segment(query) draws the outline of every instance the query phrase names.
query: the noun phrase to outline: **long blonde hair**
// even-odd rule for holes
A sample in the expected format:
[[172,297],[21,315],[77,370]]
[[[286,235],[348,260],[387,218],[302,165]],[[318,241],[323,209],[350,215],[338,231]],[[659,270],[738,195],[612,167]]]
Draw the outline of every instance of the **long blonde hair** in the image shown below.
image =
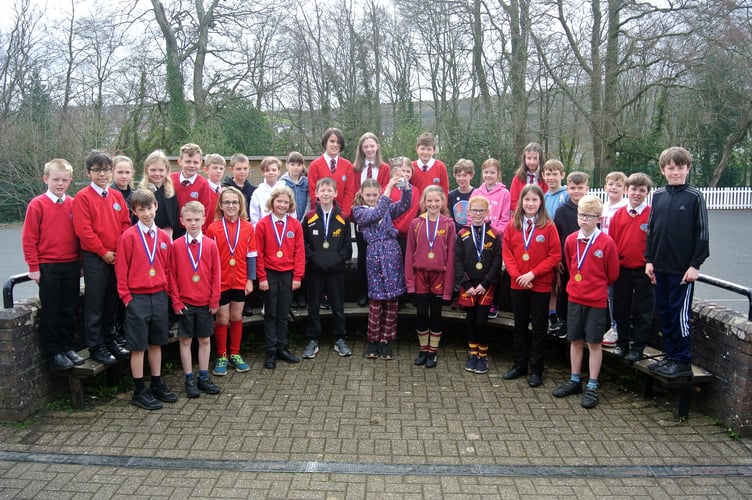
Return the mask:
[[147,189],[151,191],[154,191],[156,187],[148,177],[148,168],[153,164],[160,162],[164,164],[166,171],[165,179],[163,183],[165,196],[168,198],[172,198],[175,194],[175,192],[172,180],[170,176],[170,167],[168,157],[160,150],[155,150],[147,156],[147,157],[144,161],[144,175],[139,185],[139,189]]
[[532,191],[540,200],[540,205],[536,214],[536,218],[535,227],[539,229],[542,228],[551,221],[551,220],[546,210],[544,193],[540,187],[536,184],[527,184],[521,189],[519,200],[513,216],[513,224],[516,229],[522,230],[524,216],[523,199]]
[[442,201],[442,206],[440,212],[442,214],[448,216],[450,215],[447,205],[447,197],[442,187],[437,185],[430,185],[425,188],[421,196],[420,203],[420,213],[426,213],[426,202],[427,194],[431,193],[435,193],[439,194]]

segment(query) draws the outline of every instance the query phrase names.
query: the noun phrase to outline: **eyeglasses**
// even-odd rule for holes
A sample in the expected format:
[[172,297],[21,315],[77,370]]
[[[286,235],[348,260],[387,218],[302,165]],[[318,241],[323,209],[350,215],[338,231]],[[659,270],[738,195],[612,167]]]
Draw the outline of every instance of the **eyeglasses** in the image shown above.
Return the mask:
[[240,202],[236,201],[222,201],[222,205],[233,206],[238,206]]
[[96,167],[90,169],[90,172],[98,174],[101,173],[108,173],[112,172],[112,168],[106,167],[102,168]]
[[588,214],[578,213],[577,216],[579,220],[591,221],[591,220],[600,218],[600,215]]
[[482,214],[487,212],[487,209],[469,209],[469,212],[476,214]]

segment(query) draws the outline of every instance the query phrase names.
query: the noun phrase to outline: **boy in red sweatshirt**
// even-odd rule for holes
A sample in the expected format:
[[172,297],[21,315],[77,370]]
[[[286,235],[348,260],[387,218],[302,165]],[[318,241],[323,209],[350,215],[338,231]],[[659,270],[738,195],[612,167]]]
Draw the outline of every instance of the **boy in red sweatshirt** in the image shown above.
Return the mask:
[[[138,190],[132,193],[130,203],[138,222],[124,233],[118,242],[115,266],[117,277],[117,290],[126,309],[125,326],[127,347],[131,352],[131,371],[135,385],[134,395],[131,401],[134,405],[150,410],[160,409],[163,405],[156,399],[170,403],[176,402],[177,398],[161,380],[161,346],[167,343],[169,330],[168,317],[169,306],[168,295],[169,286],[168,275],[170,256],[171,239],[167,233],[157,227],[154,221],[157,209],[157,201],[152,191]],[[147,350],[151,379],[150,389],[146,389],[144,382],[144,363]]]
[[112,159],[105,153],[94,149],[85,160],[87,174],[92,181],[90,185],[77,193],[73,203],[73,219],[75,231],[80,243],[82,252],[82,263],[86,293],[84,308],[84,333],[91,358],[105,365],[113,365],[117,362],[115,358],[127,358],[129,353],[123,346],[125,341],[117,336],[116,319],[118,299],[114,266],[117,242],[123,232],[131,226],[128,208],[122,195],[118,190],[109,188],[112,178]]
[[564,260],[571,278],[567,285],[569,300],[567,316],[567,337],[570,342],[570,355],[571,373],[570,380],[553,391],[553,396],[559,398],[582,393],[581,374],[584,346],[587,341],[589,350],[589,378],[581,406],[588,409],[595,407],[598,402],[598,378],[602,360],[602,351],[601,346],[607,318],[608,286],[616,281],[619,275],[618,251],[612,239],[597,228],[602,212],[602,202],[595,195],[586,195],[577,204],[577,219],[580,230],[572,233],[566,239],[564,247]]
[[[198,145],[191,143],[181,146],[178,163],[181,168],[180,172],[174,172],[170,174],[178,204],[178,211],[182,210],[183,206],[190,201],[199,201],[205,208],[205,213],[213,215],[216,202],[216,198],[207,180],[198,174],[202,164],[202,150]],[[205,232],[212,220],[207,216],[203,229]],[[182,234],[172,235],[176,238]]]
[[[173,308],[179,319],[179,327],[180,357],[185,376],[186,394],[187,398],[198,398],[201,391],[209,394],[218,394],[222,391],[210,378],[208,368],[211,348],[210,340],[214,330],[213,316],[219,308],[221,285],[221,271],[218,247],[214,240],[203,235],[201,229],[205,219],[203,206],[198,202],[193,201],[186,204],[181,211],[181,222],[186,229],[186,234],[175,241],[171,249],[169,282]],[[194,336],[198,342],[198,353],[199,375],[198,380],[194,377],[191,348]]]
[[634,173],[626,180],[628,204],[615,212],[611,220],[609,234],[617,246],[620,265],[619,277],[614,286],[614,297],[613,302],[614,316],[619,334],[615,354],[632,362],[639,361],[646,346],[653,317],[654,301],[653,286],[648,276],[644,272],[646,260],[644,255],[647,243],[648,222],[651,209],[646,200],[652,186],[652,181],[649,176],[643,173]]
[[45,164],[43,179],[48,188],[45,193],[34,198],[28,205],[22,233],[22,242],[24,257],[29,269],[28,276],[39,284],[39,299],[44,312],[41,316],[39,329],[44,350],[51,360],[53,367],[62,370],[85,362],[74,350],[75,319],[80,292],[80,256],[78,239],[75,234],[72,215],[73,198],[65,194],[72,180],[73,169],[69,162],[63,159],[54,159]]

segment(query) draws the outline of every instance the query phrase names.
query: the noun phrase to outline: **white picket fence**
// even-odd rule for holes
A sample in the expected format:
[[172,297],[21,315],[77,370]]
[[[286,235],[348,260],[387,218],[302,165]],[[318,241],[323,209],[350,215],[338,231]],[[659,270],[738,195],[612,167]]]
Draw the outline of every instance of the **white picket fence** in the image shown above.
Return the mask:
[[[752,187],[719,187],[713,188],[705,187],[701,187],[700,190],[705,197],[707,208],[711,210],[741,210],[752,209]],[[606,199],[606,192],[602,189],[591,189],[590,193],[600,197],[604,202]],[[650,203],[652,198],[652,191],[647,202]]]

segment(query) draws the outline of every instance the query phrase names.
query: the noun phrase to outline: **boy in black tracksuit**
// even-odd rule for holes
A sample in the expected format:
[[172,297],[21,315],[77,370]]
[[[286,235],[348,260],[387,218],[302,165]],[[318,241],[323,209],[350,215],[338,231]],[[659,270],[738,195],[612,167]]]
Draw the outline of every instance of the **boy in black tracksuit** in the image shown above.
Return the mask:
[[337,194],[335,181],[330,178],[322,178],[317,181],[316,195],[319,200],[314,210],[309,211],[302,222],[306,252],[306,277],[308,285],[308,325],[306,334],[309,340],[303,353],[303,358],[309,359],[314,358],[319,349],[317,344],[321,334],[321,328],[319,312],[322,293],[326,290],[331,306],[333,321],[333,332],[335,339],[334,350],[341,356],[349,356],[352,352],[345,342],[344,287],[344,273],[346,262],[352,257],[352,246],[349,220],[342,213],[341,208],[333,202]]

